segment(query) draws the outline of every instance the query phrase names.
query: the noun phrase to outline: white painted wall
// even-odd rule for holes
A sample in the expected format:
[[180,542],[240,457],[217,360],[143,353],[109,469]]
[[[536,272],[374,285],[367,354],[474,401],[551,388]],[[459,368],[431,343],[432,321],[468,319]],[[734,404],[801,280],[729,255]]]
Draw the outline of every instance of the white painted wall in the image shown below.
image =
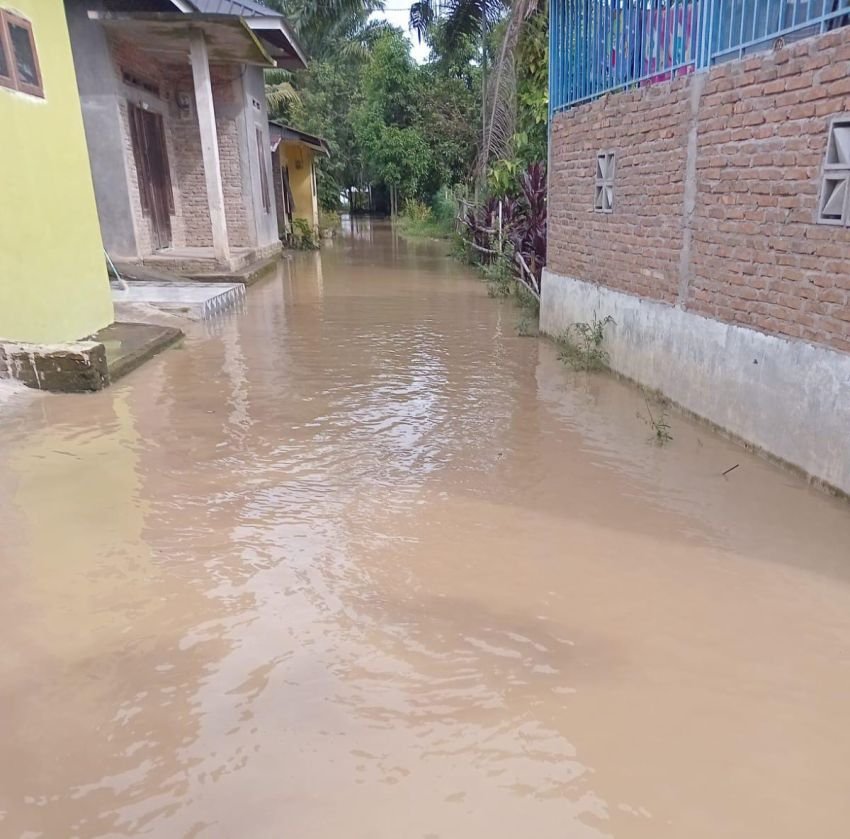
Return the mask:
[[850,494],[850,355],[800,341],[785,339],[710,319],[673,307],[546,271],[543,276],[540,321],[541,332],[557,337],[573,323],[611,315],[616,323],[606,327],[606,347],[614,370],[650,388],[660,390],[678,404],[765,451],[804,470],[809,475]]

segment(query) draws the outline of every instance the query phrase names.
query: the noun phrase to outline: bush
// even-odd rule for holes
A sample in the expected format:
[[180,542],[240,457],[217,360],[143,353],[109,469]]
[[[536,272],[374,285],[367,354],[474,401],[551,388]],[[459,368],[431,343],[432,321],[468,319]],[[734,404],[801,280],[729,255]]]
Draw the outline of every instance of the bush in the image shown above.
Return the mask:
[[433,216],[436,222],[451,231],[454,227],[456,214],[457,213],[455,198],[451,191],[446,188],[438,191],[435,195],[432,202],[431,208]]
[[451,197],[446,198],[444,191],[439,191],[430,204],[418,200],[408,199],[398,219],[398,229],[404,235],[412,237],[433,238],[448,238],[452,235],[454,220],[454,202]]
[[341,228],[341,218],[338,212],[334,210],[321,210],[319,214],[319,226],[320,230],[335,230]]
[[319,246],[317,241],[316,232],[310,224],[304,218],[294,218],[292,224],[292,230],[291,237],[293,247],[302,250],[316,250]]
[[431,207],[421,201],[410,199],[406,202],[402,216],[415,224],[425,224],[433,221],[433,216]]
[[331,210],[320,210],[319,217],[319,234],[320,238],[333,238],[341,227],[341,219],[338,212]]
[[514,275],[509,260],[503,256],[496,259],[490,264],[481,266],[481,270],[488,285],[488,297],[508,297],[512,294],[514,283]]

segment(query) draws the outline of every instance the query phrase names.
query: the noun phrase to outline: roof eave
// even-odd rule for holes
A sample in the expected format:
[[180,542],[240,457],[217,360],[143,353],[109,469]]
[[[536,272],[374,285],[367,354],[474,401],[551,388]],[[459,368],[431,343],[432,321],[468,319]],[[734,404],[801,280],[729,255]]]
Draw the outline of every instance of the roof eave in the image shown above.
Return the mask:
[[269,119],[269,125],[274,127],[293,136],[286,137],[282,136],[279,141],[288,142],[299,142],[320,153],[330,158],[330,151],[327,141],[323,138],[316,135],[313,135],[276,120]]
[[273,29],[279,31],[283,34],[290,46],[294,55],[294,59],[286,59],[287,69],[303,69],[307,67],[308,56],[289,25],[283,17],[275,15],[267,16],[251,16],[243,19],[247,25],[256,32]]
[[255,55],[232,56],[225,60],[235,63],[248,64],[271,68],[278,66],[276,61],[267,51],[259,38],[243,18],[225,14],[214,14],[193,12],[185,13],[131,12],[102,12],[89,10],[88,17],[107,26],[111,24],[130,26],[137,24],[140,28],[146,24],[160,24],[172,27],[175,31],[197,29],[204,31],[205,27],[214,26],[222,26],[231,29],[238,29],[248,39]]

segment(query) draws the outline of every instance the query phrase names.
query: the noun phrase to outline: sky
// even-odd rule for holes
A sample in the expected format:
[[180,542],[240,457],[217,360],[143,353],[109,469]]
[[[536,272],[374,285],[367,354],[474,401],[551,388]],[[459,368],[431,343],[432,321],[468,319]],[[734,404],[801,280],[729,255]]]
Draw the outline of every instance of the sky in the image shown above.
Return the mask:
[[424,44],[418,44],[416,34],[408,30],[409,12],[409,3],[405,4],[405,0],[386,0],[386,11],[373,13],[372,18],[377,19],[383,19],[400,28],[406,33],[412,45],[412,54],[416,61],[420,63],[424,62],[428,56],[428,47]]

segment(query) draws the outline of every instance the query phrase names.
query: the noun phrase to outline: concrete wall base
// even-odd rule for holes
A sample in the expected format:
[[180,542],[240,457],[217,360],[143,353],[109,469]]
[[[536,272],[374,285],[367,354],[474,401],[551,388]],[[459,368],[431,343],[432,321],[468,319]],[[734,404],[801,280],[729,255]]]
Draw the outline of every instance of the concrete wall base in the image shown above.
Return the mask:
[[115,322],[87,338],[73,343],[52,345],[17,343],[0,341],[0,378],[10,378],[21,382],[29,387],[47,391],[73,393],[99,391],[181,339],[184,334],[179,328],[155,324]]
[[697,315],[671,305],[650,301],[602,286],[545,271],[543,276],[540,321],[540,331],[557,338],[572,324],[612,315],[616,323],[606,327],[606,345],[613,371],[650,388],[659,390],[680,406],[768,454],[799,469],[816,480],[843,493],[850,494],[850,355],[801,341],[781,338]]
[[110,380],[105,347],[102,343],[91,341],[82,341],[66,344],[44,345],[9,343],[0,343],[0,378],[12,378],[30,387],[42,390],[64,392],[84,392],[100,390],[108,385]]

